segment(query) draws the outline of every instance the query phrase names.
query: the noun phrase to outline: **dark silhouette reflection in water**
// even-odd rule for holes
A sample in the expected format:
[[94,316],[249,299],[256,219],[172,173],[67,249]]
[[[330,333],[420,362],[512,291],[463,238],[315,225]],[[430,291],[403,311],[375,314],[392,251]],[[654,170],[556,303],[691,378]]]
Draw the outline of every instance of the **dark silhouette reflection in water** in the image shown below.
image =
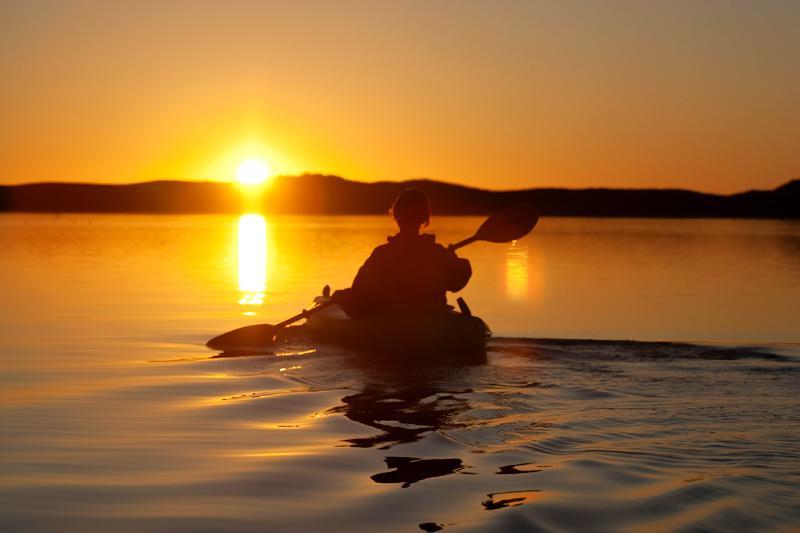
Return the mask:
[[367,388],[362,392],[342,398],[343,405],[330,409],[331,413],[341,413],[351,420],[379,430],[378,434],[368,437],[358,437],[344,440],[352,446],[366,448],[378,446],[382,449],[388,449],[394,445],[417,441],[427,432],[453,426],[452,418],[458,413],[467,409],[469,405],[466,399],[458,398],[455,394],[471,392],[470,389],[447,391],[428,386],[413,386],[390,391],[381,390],[376,388]]
[[412,484],[427,478],[438,477],[458,472],[464,468],[462,461],[456,458],[442,459],[422,459],[410,457],[386,457],[385,462],[392,471],[375,474],[370,478],[377,483],[402,483],[402,488],[407,488]]
[[[395,445],[419,441],[426,433],[449,427],[456,427],[460,424],[452,422],[455,415],[469,408],[467,400],[455,396],[460,393],[469,393],[471,389],[451,390],[445,391],[430,385],[424,386],[407,386],[386,390],[370,387],[359,393],[342,398],[343,405],[329,411],[343,414],[349,419],[378,430],[377,434],[367,437],[357,437],[345,440],[351,447],[388,449]],[[384,459],[389,471],[374,474],[370,478],[377,483],[399,483],[405,488],[421,480],[457,473],[466,467],[460,458],[427,458],[390,456]]]
[[541,472],[543,468],[537,468],[537,466],[530,463],[522,463],[520,464],[515,464],[503,466],[499,467],[497,474],[521,474]]
[[521,505],[528,500],[533,498],[535,494],[541,492],[540,490],[528,490],[524,491],[520,491],[500,493],[492,493],[487,495],[488,499],[482,502],[483,507],[487,510],[494,510],[509,507],[513,507]]

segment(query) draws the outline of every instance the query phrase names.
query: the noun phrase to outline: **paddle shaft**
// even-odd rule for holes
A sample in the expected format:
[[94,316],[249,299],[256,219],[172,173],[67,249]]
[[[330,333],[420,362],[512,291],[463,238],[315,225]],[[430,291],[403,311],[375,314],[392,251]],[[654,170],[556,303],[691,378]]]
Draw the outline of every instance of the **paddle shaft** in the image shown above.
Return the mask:
[[448,248],[453,251],[477,241],[479,238],[477,234],[475,235],[451,245],[450,244]]
[[277,330],[289,325],[304,318],[307,318],[311,315],[328,307],[332,306],[336,302],[332,299],[331,299],[308,310],[304,310],[300,313],[289,318],[279,323],[274,326],[275,330]]

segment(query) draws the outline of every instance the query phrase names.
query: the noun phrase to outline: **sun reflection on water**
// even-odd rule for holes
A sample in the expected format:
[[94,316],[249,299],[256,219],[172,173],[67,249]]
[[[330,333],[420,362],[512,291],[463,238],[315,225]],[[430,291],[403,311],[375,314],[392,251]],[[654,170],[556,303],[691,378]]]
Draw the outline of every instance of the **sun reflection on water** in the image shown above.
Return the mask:
[[[244,214],[239,218],[238,233],[238,288],[242,294],[238,304],[245,306],[259,306],[263,304],[267,283],[267,258],[268,254],[267,237],[267,223],[264,217],[258,214]],[[250,315],[254,314],[251,310],[244,313]]]
[[529,270],[528,246],[514,241],[507,250],[506,257],[506,293],[509,299],[516,300],[522,300],[526,299],[529,293],[529,279],[530,275]]

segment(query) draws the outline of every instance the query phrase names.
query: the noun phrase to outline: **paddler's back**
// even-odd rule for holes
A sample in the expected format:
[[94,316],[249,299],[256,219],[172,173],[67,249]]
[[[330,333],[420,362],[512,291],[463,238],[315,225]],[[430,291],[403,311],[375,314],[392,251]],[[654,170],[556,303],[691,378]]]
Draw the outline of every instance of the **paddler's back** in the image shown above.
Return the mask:
[[459,257],[452,251],[435,242],[435,236],[430,234],[414,235],[397,234],[389,237],[387,243],[377,247],[359,270],[353,282],[351,290],[346,293],[344,300],[344,308],[351,317],[379,314],[414,315],[439,311],[447,309],[446,292],[461,290],[471,278],[471,267],[469,261]]

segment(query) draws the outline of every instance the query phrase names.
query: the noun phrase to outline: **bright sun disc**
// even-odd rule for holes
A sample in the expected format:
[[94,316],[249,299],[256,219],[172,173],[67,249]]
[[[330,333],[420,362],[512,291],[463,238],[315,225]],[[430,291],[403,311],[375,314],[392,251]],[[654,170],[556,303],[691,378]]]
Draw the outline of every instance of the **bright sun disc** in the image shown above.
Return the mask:
[[265,183],[270,176],[271,178],[272,170],[267,163],[259,159],[252,158],[244,161],[238,166],[236,173],[236,181],[242,185],[259,185]]

